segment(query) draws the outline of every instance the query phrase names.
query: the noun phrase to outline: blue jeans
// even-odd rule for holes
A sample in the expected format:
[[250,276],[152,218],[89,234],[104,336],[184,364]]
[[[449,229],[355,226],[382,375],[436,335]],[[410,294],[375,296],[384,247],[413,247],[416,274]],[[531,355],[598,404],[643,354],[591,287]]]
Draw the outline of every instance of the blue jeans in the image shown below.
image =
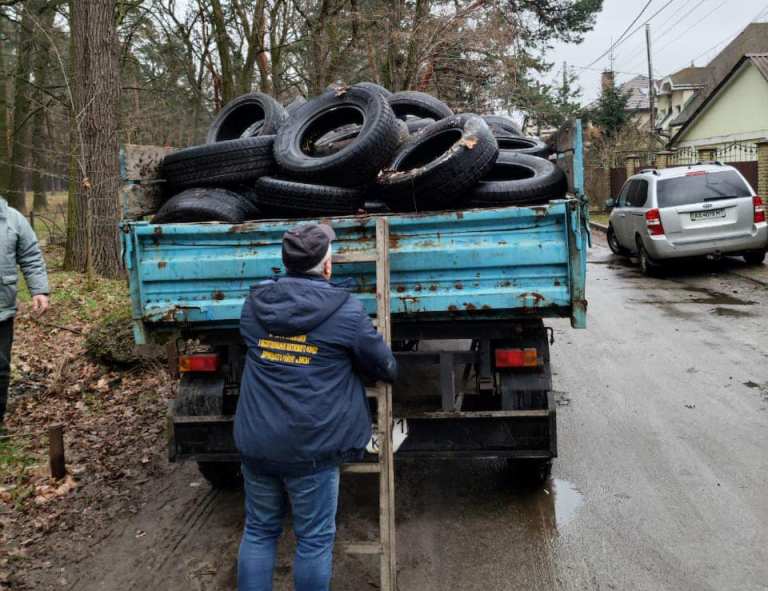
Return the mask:
[[282,532],[282,522],[290,502],[293,518],[293,526],[297,541],[293,570],[295,591],[329,591],[332,569],[332,555],[336,529],[335,519],[337,508],[339,485],[339,467],[304,476],[297,477],[260,475],[243,463],[242,467],[245,491],[245,526],[239,552],[238,565],[238,591],[271,591],[278,539]]

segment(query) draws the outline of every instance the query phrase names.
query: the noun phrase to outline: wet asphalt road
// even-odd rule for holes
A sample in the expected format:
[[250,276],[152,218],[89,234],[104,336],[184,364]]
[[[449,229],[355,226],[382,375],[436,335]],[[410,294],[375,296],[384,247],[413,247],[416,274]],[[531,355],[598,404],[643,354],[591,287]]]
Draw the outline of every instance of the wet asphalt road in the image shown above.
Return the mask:
[[[500,465],[490,462],[401,462],[397,469],[399,587],[402,591],[594,589],[639,590],[768,590],[768,287],[731,273],[740,263],[683,267],[664,279],[644,279],[634,265],[615,257],[599,241],[591,251],[588,275],[589,329],[573,331],[565,321],[554,321],[556,342],[552,349],[555,388],[560,391],[558,417],[560,457],[556,460],[552,479],[542,488],[519,487]],[[94,551],[94,555],[66,574],[67,588],[81,591],[166,589],[170,591],[234,589],[234,563],[242,516],[240,494],[211,491],[190,465],[174,469],[137,516],[120,524]],[[375,482],[347,476],[342,493],[339,538],[358,538],[375,533]],[[375,558],[338,558],[333,589],[354,591],[379,587]],[[290,589],[290,539],[282,542],[275,589]]]

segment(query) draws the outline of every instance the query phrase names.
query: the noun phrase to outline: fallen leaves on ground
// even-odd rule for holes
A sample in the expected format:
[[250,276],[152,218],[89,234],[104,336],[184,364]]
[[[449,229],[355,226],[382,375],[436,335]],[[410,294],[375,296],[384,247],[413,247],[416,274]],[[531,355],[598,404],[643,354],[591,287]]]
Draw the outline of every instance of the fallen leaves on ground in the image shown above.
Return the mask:
[[[87,282],[84,276],[57,269],[60,253],[48,253],[53,307],[40,322],[31,318],[29,304],[22,301],[15,325],[10,408],[5,420],[7,431],[0,440],[0,589],[33,589],[27,578],[35,569],[48,568],[58,560],[74,560],[76,552],[86,552],[118,516],[136,512],[142,485],[166,469],[165,409],[172,392],[172,381],[160,360],[129,369],[104,366],[92,360],[85,352],[85,336],[92,327],[130,301],[125,281],[99,281],[96,285]],[[54,424],[63,424],[67,470],[66,478],[56,482],[49,476],[47,429]]]

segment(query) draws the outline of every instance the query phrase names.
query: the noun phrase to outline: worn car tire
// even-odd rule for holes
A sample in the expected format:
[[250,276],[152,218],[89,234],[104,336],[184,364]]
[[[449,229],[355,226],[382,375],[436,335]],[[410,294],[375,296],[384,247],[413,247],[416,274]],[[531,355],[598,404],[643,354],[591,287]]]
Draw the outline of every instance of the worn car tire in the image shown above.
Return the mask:
[[184,191],[172,197],[157,211],[152,220],[154,224],[216,221],[228,223],[241,223],[247,220],[259,218],[259,212],[252,198],[225,189],[211,188],[193,188]]
[[[360,132],[362,127],[355,125],[344,127],[326,134],[316,142],[314,151],[318,155],[329,155],[337,152],[353,142]],[[398,120],[399,132],[398,147],[407,141],[410,137],[408,127],[404,121]]]
[[448,117],[454,114],[452,110],[445,103],[426,93],[415,91],[403,91],[392,94],[388,99],[389,103],[394,113],[399,119],[406,120],[409,115],[421,118],[430,118],[438,120]]
[[[353,86],[343,92],[328,91],[304,104],[279,130],[275,140],[274,153],[278,164],[287,175],[306,182],[326,182],[335,186],[352,187],[364,185],[373,181],[377,174],[391,159],[399,145],[400,130],[395,117],[385,98],[377,91],[358,86]],[[316,154],[315,143],[326,134],[345,125],[361,125],[360,132],[350,143],[332,154]]]
[[615,254],[620,256],[624,256],[628,255],[628,251],[620,244],[614,230],[613,226],[609,224],[609,225],[606,231],[606,240],[611,251]]
[[239,462],[211,462],[197,461],[199,472],[214,489],[229,490],[236,490],[242,488],[243,484],[243,478],[241,470],[241,466]]
[[376,183],[382,198],[394,211],[412,211],[447,208],[453,204],[491,170],[498,154],[497,144],[487,125],[480,117],[470,114],[460,114],[437,121],[404,145],[387,168],[379,176]]
[[512,152],[545,158],[547,158],[551,152],[549,146],[539,139],[519,136],[515,136],[508,134],[499,134],[495,134],[499,147],[500,151]]
[[744,254],[743,257],[746,263],[750,265],[758,265],[763,263],[766,257],[766,250],[756,251],[749,252]]
[[256,183],[255,187],[260,209],[265,216],[306,216],[334,214],[343,215],[353,214],[363,207],[365,191],[357,189],[305,183],[269,177],[262,177]]
[[283,107],[290,118],[296,111],[301,106],[306,103],[306,99],[302,96],[298,95]]
[[376,83],[368,81],[365,81],[354,84],[357,86],[374,90],[378,92],[387,99],[389,97],[393,94],[388,89]]
[[494,115],[484,115],[483,118],[489,126],[494,135],[509,135],[523,137],[523,134],[519,126],[509,117]]
[[430,125],[436,121],[432,118],[412,118],[405,121],[407,127],[410,135],[414,135],[419,133]]
[[637,254],[641,271],[645,276],[652,277],[660,277],[662,269],[661,264],[651,258],[644,246],[640,237],[638,236],[636,240],[637,248]]
[[500,150],[497,159],[488,174],[483,177],[471,193],[469,200],[470,206],[497,206],[541,204],[553,199],[563,198],[567,191],[567,179],[563,171],[554,163],[548,160],[533,156]]
[[161,178],[166,179],[168,193],[173,194],[184,188],[204,186],[228,186],[254,180],[272,172],[275,167],[273,152],[274,136],[260,136],[245,139],[225,141],[182,149],[166,156],[161,163]]
[[210,126],[207,135],[206,142],[211,143],[259,136],[274,135],[288,115],[287,111],[272,97],[263,93],[256,92],[240,96],[227,103],[218,114]]

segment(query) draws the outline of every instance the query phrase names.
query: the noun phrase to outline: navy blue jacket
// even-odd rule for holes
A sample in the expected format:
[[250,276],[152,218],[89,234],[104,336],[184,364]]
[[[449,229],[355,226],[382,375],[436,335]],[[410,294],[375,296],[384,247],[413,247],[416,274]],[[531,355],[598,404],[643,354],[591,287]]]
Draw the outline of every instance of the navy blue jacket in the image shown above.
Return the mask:
[[243,307],[240,330],[248,348],[235,420],[235,442],[244,460],[261,472],[285,475],[303,475],[358,458],[371,437],[371,418],[361,376],[392,382],[396,374],[396,362],[389,348],[374,328],[361,303],[345,289],[334,286],[319,276],[289,275],[284,277],[263,282],[253,287]]

